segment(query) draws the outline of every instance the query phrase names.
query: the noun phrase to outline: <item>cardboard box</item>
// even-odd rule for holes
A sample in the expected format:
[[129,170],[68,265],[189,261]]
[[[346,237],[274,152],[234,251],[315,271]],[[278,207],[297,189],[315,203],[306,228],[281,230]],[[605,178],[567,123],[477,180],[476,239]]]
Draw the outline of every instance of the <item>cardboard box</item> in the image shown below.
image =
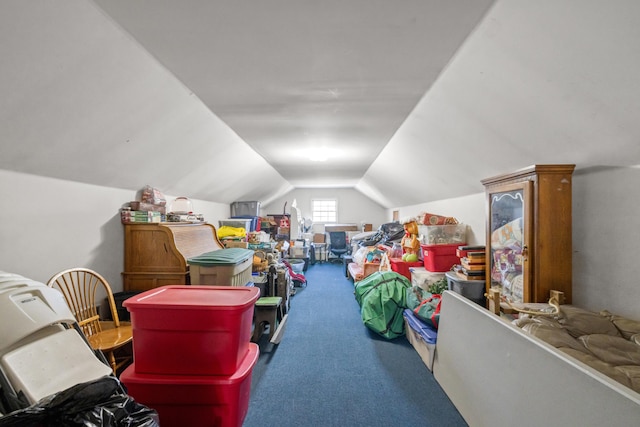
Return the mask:
[[323,233],[315,233],[313,236],[313,243],[325,243],[325,234]]

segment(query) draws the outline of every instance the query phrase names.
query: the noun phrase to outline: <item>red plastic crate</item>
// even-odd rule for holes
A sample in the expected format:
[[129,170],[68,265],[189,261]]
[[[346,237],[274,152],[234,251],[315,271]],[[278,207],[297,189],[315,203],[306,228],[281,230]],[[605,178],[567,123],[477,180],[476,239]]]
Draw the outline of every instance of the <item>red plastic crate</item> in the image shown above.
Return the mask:
[[424,266],[426,270],[433,272],[445,272],[450,270],[452,266],[460,263],[460,258],[455,254],[458,247],[466,243],[457,243],[455,244],[425,245],[421,245],[423,256]]
[[396,272],[403,275],[408,279],[411,280],[411,276],[410,267],[423,267],[423,261],[409,262],[404,261],[400,258],[390,258],[390,262],[392,271]]
[[196,286],[165,286],[146,291],[124,301],[123,305],[131,314],[131,321],[133,329],[133,347],[137,373],[177,375],[232,375],[245,357],[249,349],[255,302],[259,297],[260,289],[256,287]]
[[159,423],[164,427],[178,426],[183,427],[211,426],[238,427],[242,425],[248,410],[250,398],[252,372],[260,354],[258,344],[250,343],[248,352],[236,372],[229,376],[195,376],[143,374],[137,372],[135,361],[120,375],[120,380],[127,388],[128,392],[136,401],[158,411]]

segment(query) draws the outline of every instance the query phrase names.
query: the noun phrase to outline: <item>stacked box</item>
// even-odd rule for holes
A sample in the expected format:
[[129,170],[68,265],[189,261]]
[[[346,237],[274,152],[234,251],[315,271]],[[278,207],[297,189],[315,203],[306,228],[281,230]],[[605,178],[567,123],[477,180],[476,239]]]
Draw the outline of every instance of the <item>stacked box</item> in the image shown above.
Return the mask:
[[155,211],[139,211],[127,209],[121,209],[121,223],[157,223],[161,222],[162,218],[162,213]]
[[241,426],[248,409],[252,371],[259,356],[259,346],[250,342],[254,305],[260,295],[260,288],[254,287],[199,286],[174,285],[151,289],[126,300],[123,304],[131,314],[131,321],[133,329],[134,361],[119,377],[130,395],[139,402],[156,410],[162,425],[206,425]]
[[464,255],[460,257],[461,265],[457,272],[464,280],[485,280],[486,272],[486,252],[485,247],[481,246],[470,247],[468,246],[460,246],[457,251],[457,255]]
[[460,258],[457,256],[456,251],[459,245],[460,244],[439,244],[435,245],[421,245],[424,263],[424,267],[431,272],[444,272],[449,271],[452,267],[460,262]]
[[169,285],[149,290],[126,300],[122,303],[130,313],[133,330],[134,358],[138,372],[180,375],[232,375],[237,369],[239,364],[246,355],[251,334],[254,305],[259,296],[260,289],[253,287],[198,286]]
[[133,365],[129,367],[121,374],[120,379],[126,386],[129,394],[137,401],[157,410],[161,426],[241,426],[248,411],[250,396],[252,372],[260,354],[258,344],[249,343],[249,349],[237,371],[231,376],[180,376],[156,374],[144,374],[136,372]]
[[392,271],[396,272],[403,275],[408,279],[411,280],[411,273],[410,268],[415,267],[419,267],[423,265],[423,261],[410,262],[404,261],[400,258],[391,258],[389,259]]

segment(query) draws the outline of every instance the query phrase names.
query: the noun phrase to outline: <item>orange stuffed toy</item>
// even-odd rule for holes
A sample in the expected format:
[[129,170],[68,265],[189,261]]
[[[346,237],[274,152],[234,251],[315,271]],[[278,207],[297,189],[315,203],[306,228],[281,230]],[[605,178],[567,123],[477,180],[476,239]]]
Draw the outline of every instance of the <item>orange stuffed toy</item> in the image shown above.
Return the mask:
[[420,243],[417,237],[418,233],[418,225],[416,221],[411,221],[403,225],[405,234],[401,241],[401,245],[404,253],[407,254],[415,254],[417,255],[420,248]]

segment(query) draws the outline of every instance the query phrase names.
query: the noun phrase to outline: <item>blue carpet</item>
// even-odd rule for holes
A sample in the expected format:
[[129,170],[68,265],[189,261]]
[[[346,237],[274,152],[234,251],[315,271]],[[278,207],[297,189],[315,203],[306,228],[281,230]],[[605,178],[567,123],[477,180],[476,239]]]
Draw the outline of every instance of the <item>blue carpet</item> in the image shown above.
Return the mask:
[[467,425],[405,337],[389,340],[382,338],[364,326],[360,318],[359,307],[353,295],[353,283],[345,277],[343,265],[323,263],[310,266],[306,273],[308,284],[296,292],[292,299],[287,326],[281,343],[277,346],[269,344],[266,333],[260,341],[260,358],[253,370],[250,403],[244,426],[461,426]]

